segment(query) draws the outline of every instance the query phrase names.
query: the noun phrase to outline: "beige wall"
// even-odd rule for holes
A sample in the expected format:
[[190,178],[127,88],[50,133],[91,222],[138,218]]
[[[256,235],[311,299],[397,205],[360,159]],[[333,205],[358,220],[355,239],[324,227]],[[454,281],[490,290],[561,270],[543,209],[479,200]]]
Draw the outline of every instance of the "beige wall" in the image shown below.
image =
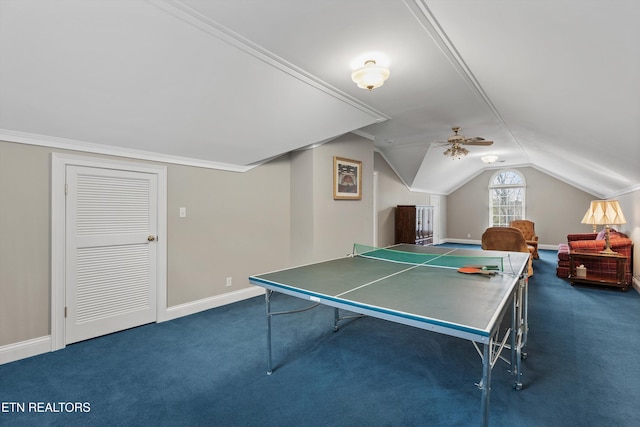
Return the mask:
[[[291,193],[292,253],[292,264],[300,264],[339,257],[351,252],[354,243],[371,245],[373,233],[373,145],[371,141],[353,134],[348,134],[312,150],[306,150],[292,154],[292,189]],[[334,156],[341,157],[362,162],[362,200],[333,200],[333,160]]]
[[[171,164],[167,164],[168,259],[167,271],[168,307],[175,306],[249,287],[247,276],[304,262],[342,256],[351,251],[354,242],[372,244],[373,228],[373,150],[371,141],[349,134],[315,149],[286,155],[245,173],[237,173]],[[0,346],[45,336],[50,333],[50,199],[51,153],[67,151],[0,141],[0,273]],[[361,201],[333,200],[333,155],[363,161],[363,196]],[[179,218],[179,207],[187,208],[187,218]],[[233,287],[225,287],[227,277],[233,277]],[[108,157],[91,154],[72,153],[92,157]]]
[[[168,275],[168,305],[173,306],[248,287],[248,276],[289,266],[290,221],[289,160],[287,155],[263,165],[244,173],[237,173],[175,165],[168,165]],[[187,207],[187,218],[179,218],[179,207]],[[232,277],[233,287],[226,287],[226,277]]]
[[616,197],[619,201],[627,223],[616,227],[621,231],[628,235],[634,242],[634,255],[633,274],[637,283],[640,283],[640,256],[638,255],[640,250],[640,189],[631,193]]
[[[371,141],[349,134],[315,149],[291,153],[245,173],[237,173],[168,164],[168,254],[167,279],[169,307],[184,304],[248,287],[248,275],[311,261],[342,256],[351,251],[353,243],[373,244],[374,217],[373,170],[377,172],[376,212],[378,224],[378,247],[393,243],[393,207],[399,204],[429,204],[431,195],[409,191],[381,156],[374,153]],[[48,335],[50,318],[50,202],[51,148],[4,142],[0,141],[0,347]],[[542,244],[555,244],[565,240],[568,232],[589,231],[590,227],[579,223],[592,196],[532,168],[520,168],[527,181],[527,216],[535,220]],[[467,232],[477,241],[488,222],[488,182],[494,171],[486,171],[449,196],[440,196],[442,238],[466,239]],[[333,155],[363,161],[363,198],[359,201],[332,200]],[[619,198],[628,222],[621,230],[628,233],[637,244],[640,240],[640,190]],[[187,207],[187,218],[178,218],[179,207]],[[233,277],[233,287],[225,287],[226,277]],[[636,255],[635,278],[640,269]]]
[[[430,205],[430,194],[410,191],[404,184],[382,156],[378,152],[375,155],[375,170],[378,175],[378,192],[377,205],[378,237],[376,246],[382,247],[391,245],[395,243],[394,231],[395,219],[395,206],[402,204],[413,205]],[[446,197],[442,196],[441,199],[440,219],[441,237],[446,237],[442,227],[447,223],[441,219],[446,218]]]
[[[290,163],[287,155],[245,173],[237,173],[168,164],[167,224],[168,236],[167,285],[169,307],[249,287],[247,276],[288,266],[290,262]],[[0,142],[0,346],[50,335],[50,204],[51,148]],[[187,207],[187,218],[179,218],[179,207]],[[233,287],[226,288],[226,277],[233,277]]]
[[314,150],[303,150],[291,153],[291,207],[290,211],[291,225],[291,258],[294,265],[302,264],[314,258],[314,243],[315,233],[313,225],[315,196],[314,191],[314,164],[313,160],[314,156]]
[[[524,175],[526,182],[526,217],[534,222],[540,245],[555,245],[566,241],[567,233],[588,232],[592,229],[580,222],[594,196],[556,179],[531,167],[515,169]],[[483,231],[489,226],[489,195],[488,190],[489,182],[496,170],[489,170],[480,174],[447,197],[448,208],[447,213],[448,222],[447,231],[447,238],[480,241]]]
[[50,319],[50,176],[50,150],[38,147],[30,147],[19,144],[0,142],[0,345],[18,342],[24,340],[48,335]]

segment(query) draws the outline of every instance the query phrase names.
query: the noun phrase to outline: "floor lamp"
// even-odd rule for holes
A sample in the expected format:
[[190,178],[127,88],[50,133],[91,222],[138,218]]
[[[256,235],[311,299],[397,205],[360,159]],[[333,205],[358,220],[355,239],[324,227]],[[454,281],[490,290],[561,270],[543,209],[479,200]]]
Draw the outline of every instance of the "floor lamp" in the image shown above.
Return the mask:
[[597,225],[605,225],[605,249],[600,253],[607,254],[616,254],[617,252],[613,251],[610,246],[609,233],[609,226],[612,225],[625,224],[626,220],[624,216],[621,208],[617,200],[596,200],[591,202],[590,206],[581,222],[587,224],[592,224],[595,232]]

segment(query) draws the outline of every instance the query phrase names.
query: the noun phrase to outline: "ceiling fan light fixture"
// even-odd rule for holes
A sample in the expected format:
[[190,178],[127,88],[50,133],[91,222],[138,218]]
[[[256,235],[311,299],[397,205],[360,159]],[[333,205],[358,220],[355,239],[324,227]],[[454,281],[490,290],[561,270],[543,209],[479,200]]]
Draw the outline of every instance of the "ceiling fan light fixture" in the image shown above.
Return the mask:
[[370,91],[383,85],[390,75],[389,69],[385,67],[376,64],[376,60],[369,59],[364,62],[364,66],[357,69],[352,72],[351,77],[358,87],[369,90]]
[[460,127],[453,127],[452,129],[454,133],[454,135],[453,135],[448,138],[448,142],[453,143],[459,143],[464,142],[465,138],[465,137],[458,134]]
[[[489,146],[493,144],[493,141],[488,141],[481,137],[468,138],[459,134],[460,127],[452,127],[454,134],[448,138],[446,143],[438,143],[449,147],[443,154],[454,159],[459,159],[463,156],[465,156],[470,152],[463,145],[480,146]],[[498,160],[496,155],[495,157],[492,161]]]
[[454,144],[446,150],[443,154],[446,156],[450,157],[453,159],[459,159],[463,157],[461,156],[466,156],[469,152],[467,149],[457,144]]

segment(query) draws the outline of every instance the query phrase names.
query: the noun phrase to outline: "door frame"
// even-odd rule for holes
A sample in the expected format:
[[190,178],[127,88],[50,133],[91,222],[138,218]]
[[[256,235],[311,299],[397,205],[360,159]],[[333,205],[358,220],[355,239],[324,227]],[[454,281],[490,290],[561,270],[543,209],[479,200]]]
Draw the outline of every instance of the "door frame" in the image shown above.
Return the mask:
[[433,244],[436,245],[441,243],[441,223],[440,225],[441,217],[441,199],[439,195],[430,195],[430,205],[434,206],[433,215]]
[[51,304],[51,320],[50,324],[51,342],[51,352],[65,348],[65,277],[66,255],[65,247],[66,241],[66,199],[65,190],[67,165],[81,166],[132,171],[157,175],[158,218],[156,278],[156,322],[168,320],[167,310],[167,166],[104,158],[100,158],[65,154],[53,152],[51,156]]

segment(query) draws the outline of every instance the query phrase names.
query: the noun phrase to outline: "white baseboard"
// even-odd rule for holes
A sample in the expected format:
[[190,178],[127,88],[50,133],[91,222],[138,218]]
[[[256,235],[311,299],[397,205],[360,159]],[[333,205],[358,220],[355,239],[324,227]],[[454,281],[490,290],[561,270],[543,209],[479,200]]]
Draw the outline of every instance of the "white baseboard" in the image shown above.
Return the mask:
[[[236,302],[264,294],[264,289],[260,287],[252,286],[251,287],[218,296],[211,297],[188,303],[170,307],[166,311],[157,322],[162,322],[167,321]],[[52,348],[50,335],[3,346],[0,347],[0,365],[45,353],[50,352]],[[640,294],[640,282],[635,277],[633,280],[633,288]],[[460,241],[456,239],[446,239],[447,242],[456,243],[479,244],[469,241]]]
[[45,336],[36,338],[0,347],[0,364],[4,364],[49,352],[51,351],[51,336]]
[[540,249],[546,250],[550,250],[557,251],[558,249],[558,244],[554,245],[548,244],[539,244],[538,247]]
[[167,308],[166,312],[161,316],[159,316],[158,322],[162,322],[197,313],[203,311],[240,301],[264,294],[264,288],[253,286],[247,287],[236,291],[199,300]]
[[464,244],[481,245],[481,241],[477,240],[465,239],[458,239],[448,238],[442,240],[441,243],[453,243]]
[[[253,286],[236,291],[183,304],[167,308],[165,312],[159,314],[157,322],[163,322],[236,302],[264,294],[264,288]],[[52,351],[52,344],[51,335],[11,344],[0,347],[0,365],[23,359]]]

